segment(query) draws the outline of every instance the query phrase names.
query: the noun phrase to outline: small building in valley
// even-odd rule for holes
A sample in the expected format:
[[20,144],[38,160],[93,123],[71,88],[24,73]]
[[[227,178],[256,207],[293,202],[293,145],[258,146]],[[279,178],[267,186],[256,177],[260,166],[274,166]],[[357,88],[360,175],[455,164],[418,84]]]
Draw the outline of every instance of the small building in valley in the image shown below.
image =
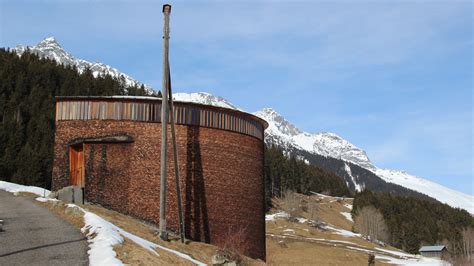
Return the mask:
[[419,250],[420,254],[425,257],[434,258],[443,259],[447,258],[448,254],[448,250],[447,250],[446,246],[442,245],[438,245],[436,246],[422,246]]
[[[264,130],[268,125],[265,121],[253,115],[237,110],[187,102],[174,102],[174,118],[176,125],[176,136],[185,228],[186,238],[222,246],[236,245],[244,255],[265,260],[264,152]],[[161,124],[161,98],[112,96],[108,97],[56,97],[54,157],[52,183],[53,191],[72,185],[82,187],[85,201],[99,204],[105,207],[155,223],[159,223]],[[166,214],[168,229],[178,230],[177,194],[175,188],[173,157],[168,155],[168,184]],[[230,243],[233,235],[245,231],[241,243]]]

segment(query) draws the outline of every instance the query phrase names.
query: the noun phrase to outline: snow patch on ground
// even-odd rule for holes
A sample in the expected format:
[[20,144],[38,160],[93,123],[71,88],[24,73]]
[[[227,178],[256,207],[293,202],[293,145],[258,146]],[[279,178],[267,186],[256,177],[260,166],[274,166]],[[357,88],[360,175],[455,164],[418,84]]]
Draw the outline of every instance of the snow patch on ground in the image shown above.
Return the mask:
[[298,222],[303,224],[307,222],[308,220],[309,219],[299,217],[295,219],[298,221]]
[[118,228],[96,215],[89,212],[85,212],[84,217],[85,226],[81,230],[82,232],[87,234],[89,245],[89,261],[90,265],[125,265],[120,260],[116,258],[116,253],[113,249],[113,246],[119,244],[123,243],[124,239],[119,232]]
[[182,258],[190,261],[196,264],[197,265],[201,266],[205,266],[208,265],[204,263],[194,259],[190,256],[182,253],[175,250],[158,245],[157,246],[157,247],[163,250],[167,251],[176,255]]
[[273,214],[268,214],[265,216],[265,220],[266,222],[270,221],[274,221],[278,219],[285,219],[289,218],[289,214],[283,211],[278,212]]
[[59,201],[59,200],[51,198],[38,197],[34,200],[41,202],[55,201]]
[[355,247],[349,246],[346,247],[349,249],[365,252],[368,253],[374,252],[373,251],[368,249]]
[[374,251],[362,248],[347,246],[348,250],[349,249],[360,251],[368,253],[374,253],[376,259],[383,260],[387,263],[398,265],[411,265],[434,266],[446,266],[451,264],[445,261],[440,260],[436,259],[421,257],[422,258],[417,258],[413,255],[395,251],[383,249],[375,248],[378,250],[391,254],[403,257],[401,258],[396,258],[384,255],[377,254],[376,255]]
[[415,255],[399,251],[390,250],[386,249],[382,249],[382,248],[375,247],[375,249],[383,252],[395,255],[401,257],[411,258],[415,258],[417,256]]
[[0,181],[0,189],[9,192],[14,193],[23,192],[27,192],[35,194],[39,196],[46,196],[46,197],[52,192],[50,191],[39,187],[33,186],[26,186],[8,182],[4,181]]
[[398,259],[393,257],[381,255],[375,255],[376,259],[382,260],[386,260],[387,263],[398,265],[414,265],[435,266],[444,266],[451,265],[451,264],[445,261],[439,260],[438,259],[426,258],[423,257],[419,259]]
[[341,214],[342,215],[348,220],[353,223],[355,221],[353,221],[351,213],[347,212],[340,212]]
[[345,207],[351,210],[353,209],[353,205],[351,204],[347,204],[347,203],[343,205]]
[[337,200],[354,199],[354,198],[345,197],[331,196],[315,192],[311,191],[310,192],[311,194],[319,196],[323,198],[329,198],[336,199],[333,201]]
[[334,231],[333,233],[336,234],[346,237],[361,237],[361,234],[354,233],[350,231],[342,229],[336,228],[330,225],[324,225],[323,227],[326,229]]
[[128,232],[105,220],[99,216],[73,204],[69,204],[66,206],[78,208],[84,213],[84,220],[85,226],[81,229],[83,233],[87,233],[90,250],[88,250],[90,265],[124,265],[121,261],[116,258],[116,254],[113,248],[114,245],[122,243],[124,241],[123,237],[129,239],[138,245],[148,250],[158,256],[160,255],[154,250],[157,248],[170,252],[182,258],[190,261],[198,265],[207,265],[192,258],[188,255],[182,253],[159,245],[139,237]]
[[358,244],[348,241],[340,240],[322,239],[325,241],[336,243],[340,243],[345,244],[354,245],[358,246]]

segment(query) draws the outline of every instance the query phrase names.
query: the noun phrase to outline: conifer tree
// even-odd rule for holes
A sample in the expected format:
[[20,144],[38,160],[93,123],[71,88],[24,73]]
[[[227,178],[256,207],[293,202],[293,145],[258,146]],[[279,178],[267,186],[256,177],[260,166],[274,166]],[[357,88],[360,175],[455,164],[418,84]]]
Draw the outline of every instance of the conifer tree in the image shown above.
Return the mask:
[[109,75],[95,77],[89,67],[79,74],[75,66],[58,65],[55,61],[47,59],[40,59],[37,55],[26,52],[20,57],[15,52],[11,52],[0,48],[0,180],[16,182],[21,184],[50,187],[53,156],[54,130],[54,96],[75,96],[79,95],[88,96],[115,95],[146,95],[145,87],[126,86],[124,77],[114,78]]

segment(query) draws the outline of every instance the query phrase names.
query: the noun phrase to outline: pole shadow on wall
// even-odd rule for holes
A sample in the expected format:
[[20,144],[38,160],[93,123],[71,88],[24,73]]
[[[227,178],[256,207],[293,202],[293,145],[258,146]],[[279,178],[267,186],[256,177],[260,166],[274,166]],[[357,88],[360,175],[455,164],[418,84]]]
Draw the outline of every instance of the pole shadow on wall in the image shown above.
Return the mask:
[[199,140],[199,127],[189,126],[187,130],[187,152],[185,190],[186,190],[185,211],[185,234],[193,239],[210,243],[210,238],[208,216],[208,212],[206,202],[205,186],[204,182],[200,147]]

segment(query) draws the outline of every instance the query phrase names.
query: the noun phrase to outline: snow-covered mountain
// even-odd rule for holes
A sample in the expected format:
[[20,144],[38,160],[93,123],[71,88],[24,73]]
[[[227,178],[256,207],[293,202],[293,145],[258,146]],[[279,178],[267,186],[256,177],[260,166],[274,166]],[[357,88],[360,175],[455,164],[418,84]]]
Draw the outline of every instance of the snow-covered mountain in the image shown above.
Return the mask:
[[214,96],[208,93],[204,92],[198,92],[196,93],[173,93],[173,99],[177,101],[187,102],[191,102],[210,105],[227,108],[239,110],[241,110],[225,99],[219,96]]
[[277,140],[278,144],[288,144],[307,151],[321,155],[349,161],[368,169],[376,169],[370,161],[365,152],[337,135],[333,133],[326,132],[315,134],[306,133],[297,128],[274,110],[270,108],[265,108],[253,114],[269,122],[269,127],[266,131],[266,135],[270,138]]
[[140,86],[143,84],[146,90],[151,94],[154,91],[151,87],[138,81],[114,68],[105,64],[97,62],[91,62],[76,58],[65,50],[62,47],[54,37],[48,37],[43,40],[34,46],[17,45],[13,50],[21,56],[28,48],[30,52],[37,54],[39,57],[55,60],[57,63],[65,65],[75,66],[81,74],[86,68],[90,69],[95,77],[108,74],[113,77],[119,78],[123,76],[126,85],[129,86],[135,85]]
[[[463,208],[474,215],[474,197],[448,188],[422,178],[410,175],[402,171],[392,170],[377,168],[369,159],[365,151],[359,148],[335,134],[326,132],[322,133],[312,134],[304,132],[297,128],[274,110],[270,108],[265,108],[253,114],[267,121],[270,125],[265,132],[265,140],[277,144],[284,147],[302,150],[310,153],[342,160],[354,164],[371,172],[388,183],[392,183],[424,194],[436,199],[453,207]],[[356,190],[360,190],[365,185],[357,181],[357,177],[352,175],[351,168],[347,163],[344,163],[344,168],[354,185]]]
[[404,187],[417,191],[434,198],[453,207],[458,207],[466,210],[472,214],[474,214],[474,197],[451,189],[425,179],[411,175],[403,171],[377,168],[374,172],[376,175],[388,182],[397,184]]

